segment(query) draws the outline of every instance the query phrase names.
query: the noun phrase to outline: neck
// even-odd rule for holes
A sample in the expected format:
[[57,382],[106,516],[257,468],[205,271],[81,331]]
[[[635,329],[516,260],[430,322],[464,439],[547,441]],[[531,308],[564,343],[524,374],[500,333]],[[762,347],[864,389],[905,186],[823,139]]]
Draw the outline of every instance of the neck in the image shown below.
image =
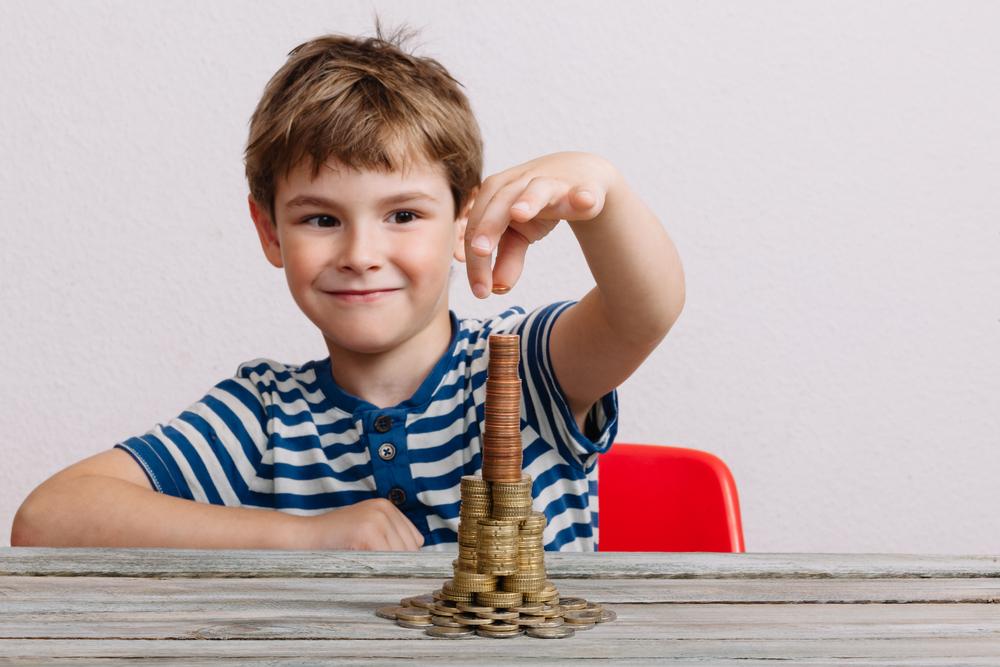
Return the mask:
[[327,338],[327,346],[330,353],[332,372],[336,383],[345,391],[380,408],[392,407],[410,398],[417,390],[446,351],[451,339],[451,327],[450,318],[446,308],[443,317],[436,317],[433,323],[402,344],[384,352],[372,353],[360,353],[337,346]]

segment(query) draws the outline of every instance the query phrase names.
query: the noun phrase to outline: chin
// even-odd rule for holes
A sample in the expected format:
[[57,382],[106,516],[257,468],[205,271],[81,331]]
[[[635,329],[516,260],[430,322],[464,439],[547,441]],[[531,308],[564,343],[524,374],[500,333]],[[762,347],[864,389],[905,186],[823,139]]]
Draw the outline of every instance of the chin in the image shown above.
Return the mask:
[[329,346],[337,348],[357,354],[379,354],[392,350],[400,344],[398,338],[386,336],[373,336],[370,330],[356,331],[349,331],[337,330],[331,331],[328,329],[324,331],[324,337]]

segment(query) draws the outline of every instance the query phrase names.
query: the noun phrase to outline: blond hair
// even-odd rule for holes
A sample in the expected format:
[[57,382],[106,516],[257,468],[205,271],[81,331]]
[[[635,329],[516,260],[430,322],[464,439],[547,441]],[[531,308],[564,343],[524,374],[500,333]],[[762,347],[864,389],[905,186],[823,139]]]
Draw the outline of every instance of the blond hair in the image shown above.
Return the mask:
[[246,176],[252,197],[267,208],[274,222],[276,183],[304,160],[311,166],[314,179],[330,157],[354,169],[404,171],[416,160],[443,164],[458,216],[482,178],[482,138],[471,107],[459,84],[438,61],[405,53],[402,45],[413,33],[402,28],[386,38],[376,15],[376,36],[367,39],[335,34],[325,35],[296,46],[268,83],[252,117],[245,155]]

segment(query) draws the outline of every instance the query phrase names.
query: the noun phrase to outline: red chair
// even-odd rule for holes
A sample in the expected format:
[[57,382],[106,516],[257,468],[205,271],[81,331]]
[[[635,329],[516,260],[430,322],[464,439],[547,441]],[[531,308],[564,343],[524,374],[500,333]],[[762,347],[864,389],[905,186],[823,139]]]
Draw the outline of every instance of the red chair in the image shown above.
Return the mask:
[[599,524],[599,551],[730,552],[741,553],[745,551],[738,497],[735,482],[727,466],[717,457],[704,451],[675,447],[616,443],[598,462]]

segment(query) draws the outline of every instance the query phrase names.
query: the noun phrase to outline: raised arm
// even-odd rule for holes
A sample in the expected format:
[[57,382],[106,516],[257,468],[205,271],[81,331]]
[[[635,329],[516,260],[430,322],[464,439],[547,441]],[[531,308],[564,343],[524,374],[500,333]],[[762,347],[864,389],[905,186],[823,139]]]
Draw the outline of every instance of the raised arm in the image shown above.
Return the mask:
[[[681,313],[685,298],[684,274],[676,249],[657,217],[630,188],[618,170],[605,159],[589,153],[567,152],[547,155],[492,176],[482,183],[468,218],[465,253],[470,284],[475,294],[483,299],[491,291],[502,292],[518,280],[528,245],[544,237],[561,219],[569,221],[597,285],[556,320],[550,340],[553,367],[568,402],[579,424],[595,401],[627,378],[661,341]],[[492,250],[497,250],[496,264],[490,269]]]

